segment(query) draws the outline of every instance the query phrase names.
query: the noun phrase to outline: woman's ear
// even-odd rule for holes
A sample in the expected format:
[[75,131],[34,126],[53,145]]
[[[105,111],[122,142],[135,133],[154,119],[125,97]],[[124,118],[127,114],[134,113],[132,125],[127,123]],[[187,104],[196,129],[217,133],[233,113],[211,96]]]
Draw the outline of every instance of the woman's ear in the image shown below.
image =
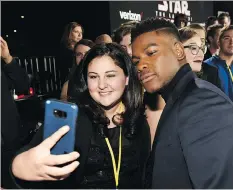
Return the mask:
[[174,46],[175,54],[178,60],[180,61],[184,59],[185,59],[186,55],[185,57],[185,53],[183,45],[181,42],[175,42]]
[[127,86],[129,82],[129,77],[126,77],[126,81],[125,85]]

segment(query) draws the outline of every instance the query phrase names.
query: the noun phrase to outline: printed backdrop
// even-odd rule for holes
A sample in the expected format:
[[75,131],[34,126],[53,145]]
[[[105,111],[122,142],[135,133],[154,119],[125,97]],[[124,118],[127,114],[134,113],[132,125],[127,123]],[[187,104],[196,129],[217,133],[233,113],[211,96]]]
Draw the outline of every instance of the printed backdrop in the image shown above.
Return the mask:
[[136,2],[130,1],[127,2],[123,1],[111,1],[109,7],[110,5],[110,15],[111,31],[117,28],[122,23],[131,20],[138,20],[138,21],[146,19],[148,17],[156,16],[160,17],[164,17],[169,19],[173,21],[174,17],[177,12],[181,13],[185,13],[188,17],[190,23],[191,22],[204,23],[208,16],[213,16],[213,2],[209,1],[202,2],[196,1],[148,1],[144,2],[134,1]]

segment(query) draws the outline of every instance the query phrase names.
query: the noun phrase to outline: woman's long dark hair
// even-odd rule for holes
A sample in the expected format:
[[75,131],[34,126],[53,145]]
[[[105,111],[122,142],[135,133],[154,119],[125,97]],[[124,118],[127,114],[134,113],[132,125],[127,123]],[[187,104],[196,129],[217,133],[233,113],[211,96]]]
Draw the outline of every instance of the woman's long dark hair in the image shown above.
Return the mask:
[[71,33],[74,29],[75,28],[78,26],[80,26],[82,30],[82,33],[84,33],[84,29],[83,29],[82,25],[76,22],[70,22],[70,23],[66,25],[61,39],[61,45],[67,48],[68,48],[69,44],[69,37]]
[[103,43],[94,46],[84,57],[78,68],[76,69],[75,73],[72,78],[73,84],[74,92],[72,96],[79,106],[84,108],[95,126],[97,126],[102,136],[106,136],[107,127],[110,123],[109,119],[105,115],[104,111],[101,106],[96,103],[91,97],[87,88],[87,72],[89,63],[96,57],[106,56],[106,55],[112,58],[117,66],[119,66],[123,71],[125,75],[129,77],[129,81],[127,86],[126,86],[122,97],[122,101],[125,106],[125,111],[123,115],[123,126],[128,128],[127,129],[126,137],[130,138],[137,134],[136,123],[141,116],[144,108],[143,105],[143,94],[141,85],[139,80],[137,76],[137,72],[135,66],[134,66],[130,57],[124,49],[117,44],[113,43],[109,43],[107,44]]

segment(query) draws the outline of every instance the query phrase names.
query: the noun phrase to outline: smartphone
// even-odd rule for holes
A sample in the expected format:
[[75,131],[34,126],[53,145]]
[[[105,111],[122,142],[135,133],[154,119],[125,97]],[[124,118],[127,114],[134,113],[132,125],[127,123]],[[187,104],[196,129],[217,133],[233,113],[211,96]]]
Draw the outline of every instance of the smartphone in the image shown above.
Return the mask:
[[75,141],[76,122],[78,114],[78,107],[76,104],[72,103],[59,101],[59,100],[50,99],[45,102],[45,114],[44,125],[43,138],[45,139],[52,135],[54,133],[60,128],[66,125],[70,126],[70,130],[62,137],[61,138],[51,150],[51,154],[58,155],[62,154],[66,154],[74,151]]

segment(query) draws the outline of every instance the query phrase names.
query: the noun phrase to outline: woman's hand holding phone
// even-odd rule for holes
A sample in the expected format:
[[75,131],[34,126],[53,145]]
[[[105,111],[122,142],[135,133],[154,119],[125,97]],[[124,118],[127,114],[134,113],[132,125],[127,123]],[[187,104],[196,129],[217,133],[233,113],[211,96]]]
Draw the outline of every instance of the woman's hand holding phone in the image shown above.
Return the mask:
[[[80,156],[78,152],[72,152],[68,154],[57,155],[53,155],[49,152],[55,144],[59,141],[59,139],[69,131],[69,126],[63,126],[52,135],[46,139],[41,143],[37,146],[29,150],[18,155],[14,160],[12,164],[12,171],[15,177],[23,180],[32,181],[49,181],[47,180],[53,181],[62,180],[66,178],[78,167],[79,163],[76,159]],[[61,167],[57,166],[63,164],[68,164]]]

